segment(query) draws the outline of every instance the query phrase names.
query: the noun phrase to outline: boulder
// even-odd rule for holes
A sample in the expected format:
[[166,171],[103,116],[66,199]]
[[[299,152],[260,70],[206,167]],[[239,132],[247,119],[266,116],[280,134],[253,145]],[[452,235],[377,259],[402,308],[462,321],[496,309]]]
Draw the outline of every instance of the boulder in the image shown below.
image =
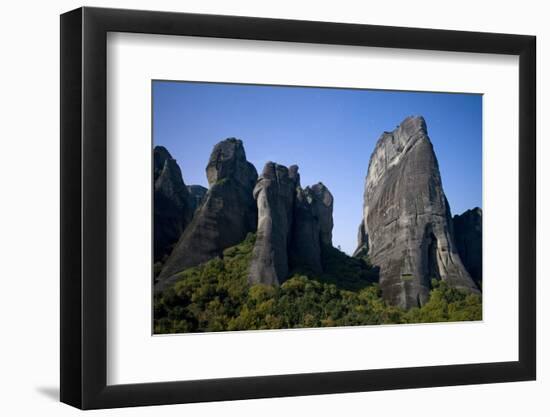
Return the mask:
[[364,193],[363,218],[364,235],[367,239],[369,257],[373,265],[379,267],[380,285],[384,299],[389,303],[406,309],[422,305],[428,300],[432,279],[444,280],[453,287],[473,292],[480,292],[462,263],[453,239],[449,205],[443,190],[438,164],[431,141],[428,136],[425,120],[421,117],[407,117],[393,132],[384,132],[379,139],[370,158]]
[[155,287],[155,291],[161,291],[168,285],[178,279],[176,274],[190,267],[196,266],[222,254],[223,250],[239,243],[245,238],[247,234],[256,230],[257,218],[257,212],[256,203],[253,196],[253,191],[257,178],[257,172],[253,165],[247,161],[242,141],[234,138],[229,138],[217,144],[213,150],[206,168],[206,172],[209,184],[209,189],[205,196],[202,204],[196,211],[192,220],[185,230],[163,267]]

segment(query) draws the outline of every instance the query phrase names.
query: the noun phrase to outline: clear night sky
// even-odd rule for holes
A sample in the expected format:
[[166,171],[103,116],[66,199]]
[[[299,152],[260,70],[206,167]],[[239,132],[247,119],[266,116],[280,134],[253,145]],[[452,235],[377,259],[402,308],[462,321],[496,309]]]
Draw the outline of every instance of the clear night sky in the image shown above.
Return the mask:
[[429,135],[438,158],[444,189],[454,215],[482,204],[482,95],[290,87],[283,87],[153,81],[153,135],[154,145],[164,145],[180,165],[185,183],[207,185],[205,169],[212,148],[218,141],[235,136],[243,141],[248,160],[254,164],[260,174],[266,161],[272,161],[288,166],[294,164],[299,165],[302,187],[322,181],[334,196],[334,219],[333,244],[352,254],[356,246],[357,228],[362,216],[363,190],[370,156],[376,142],[383,131],[391,131],[408,115],[422,115],[426,121]]

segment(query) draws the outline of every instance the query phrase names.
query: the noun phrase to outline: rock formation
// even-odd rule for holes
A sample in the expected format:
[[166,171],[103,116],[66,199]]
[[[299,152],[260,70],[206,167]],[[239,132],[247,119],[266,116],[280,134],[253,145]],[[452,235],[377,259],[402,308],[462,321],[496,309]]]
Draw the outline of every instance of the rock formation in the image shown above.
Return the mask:
[[164,265],[155,288],[158,292],[175,280],[174,275],[188,268],[199,264],[221,255],[224,249],[239,243],[245,238],[248,233],[256,231],[257,213],[256,203],[253,196],[253,191],[257,178],[257,172],[253,165],[247,161],[242,141],[232,138],[219,142],[213,150],[206,168],[206,173],[209,184],[209,189],[191,222],[187,227]]
[[191,206],[194,213],[200,206],[204,200],[208,189],[200,185],[191,185],[186,187],[190,195]]
[[287,278],[290,268],[319,274],[323,272],[321,255],[323,246],[332,246],[333,211],[333,198],[326,186],[321,183],[302,189],[297,166],[288,167],[271,162],[265,165],[262,175],[258,178],[255,168],[246,159],[244,148],[240,140],[231,138],[216,144],[205,169],[210,189],[195,185],[186,187],[177,164],[165,148],[155,147],[155,247],[164,242],[162,233],[170,233],[169,245],[163,254],[168,254],[173,244],[177,243],[162,268],[155,286],[155,291],[161,291],[176,280],[179,272],[222,255],[223,250],[241,242],[249,232],[256,232],[256,239],[249,271],[249,283],[279,284]]
[[333,204],[333,196],[321,182],[311,187],[301,188],[298,183],[296,192],[291,244],[289,252],[289,262],[292,269],[319,274],[323,272],[322,263],[322,246],[332,246],[332,236],[333,220],[332,216]]
[[[408,117],[393,132],[383,132],[370,159],[364,193],[363,223],[364,229],[360,234],[367,239],[369,257],[373,265],[380,268],[380,285],[383,296],[390,304],[406,308],[422,305],[428,300],[432,278],[444,280],[454,287],[475,292],[479,292],[463,265],[453,240],[449,206],[443,190],[437,161],[423,117]],[[359,242],[360,246],[364,246],[366,242]]]
[[460,215],[455,215],[453,218],[454,238],[458,252],[464,265],[477,285],[481,287],[482,277],[482,210],[478,207],[466,211]]
[[320,233],[320,227],[318,219],[315,215],[312,206],[313,196],[309,187],[304,188],[298,187],[296,191],[294,214],[294,219],[291,237],[291,243],[289,251],[289,264],[291,269],[301,269],[305,272],[310,272],[317,274],[322,273]]
[[169,254],[174,245],[191,220],[194,211],[188,190],[183,180],[181,171],[176,161],[164,147],[156,146],[153,152],[154,202],[154,257],[156,261]]
[[311,187],[312,188],[306,187],[306,188],[312,196],[311,201],[312,210],[319,223],[320,231],[320,240],[322,245],[328,246],[332,246],[333,213],[333,197],[329,190],[323,183],[319,182]]
[[329,190],[321,183],[305,188],[301,188],[298,167],[294,165],[289,168],[269,161],[265,167],[254,190],[258,208],[258,228],[249,273],[249,280],[251,284],[261,283],[271,285],[278,285],[286,279],[290,269],[319,274],[323,272],[321,255],[323,246],[332,246],[333,211],[333,198]]
[[257,201],[258,215],[258,225],[255,244],[249,271],[249,280],[251,284],[261,283],[271,285],[280,283],[288,274],[288,248],[290,241],[295,196],[298,179],[297,167],[293,166],[290,170],[286,167],[269,161],[265,166],[254,189],[254,197]]

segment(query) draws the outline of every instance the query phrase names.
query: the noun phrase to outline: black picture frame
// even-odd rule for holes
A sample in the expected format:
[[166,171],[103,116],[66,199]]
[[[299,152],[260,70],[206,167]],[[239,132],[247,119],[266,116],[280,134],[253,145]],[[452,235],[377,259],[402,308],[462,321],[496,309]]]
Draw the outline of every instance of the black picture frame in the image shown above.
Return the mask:
[[[536,75],[536,38],[532,36],[288,20],[146,11],[93,8],[84,7],[61,15],[61,358],[61,401],[82,409],[89,409],[321,394],[534,380],[536,376]],[[506,362],[264,376],[107,386],[107,312],[106,308],[107,180],[106,41],[108,32],[121,32],[329,44],[515,55],[519,56],[519,301],[519,361]]]

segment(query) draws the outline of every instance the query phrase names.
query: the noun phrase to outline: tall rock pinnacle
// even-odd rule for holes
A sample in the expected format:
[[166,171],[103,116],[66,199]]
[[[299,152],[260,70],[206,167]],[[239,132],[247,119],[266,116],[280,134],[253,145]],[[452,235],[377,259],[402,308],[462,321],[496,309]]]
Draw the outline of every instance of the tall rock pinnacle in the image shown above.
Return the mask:
[[253,191],[257,178],[257,172],[253,165],[247,161],[242,141],[234,138],[229,138],[215,145],[206,168],[206,173],[210,187],[194,215],[162,269],[155,290],[162,290],[175,279],[174,275],[183,270],[207,261],[222,254],[223,250],[239,243],[245,238],[248,233],[256,231],[257,213],[256,203],[253,196]]
[[321,183],[302,189],[297,165],[287,167],[268,161],[253,191],[258,205],[258,228],[249,271],[249,283],[256,284],[279,285],[287,278],[290,270],[319,274],[323,272],[322,261],[322,246],[332,246],[333,210],[333,197],[328,188]]
[[292,237],[289,253],[289,261],[292,268],[316,274],[322,273],[322,247],[332,247],[333,209],[333,197],[329,190],[321,182],[310,187],[301,188],[298,183],[296,191]]
[[158,260],[169,253],[191,220],[194,211],[190,194],[183,180],[181,171],[176,161],[164,147],[156,146],[153,151],[154,203],[154,259]]
[[270,285],[278,284],[287,276],[289,268],[288,261],[288,247],[290,242],[296,186],[299,182],[297,167],[292,166],[290,170],[286,167],[269,161],[265,166],[254,189],[254,197],[257,201],[258,213],[258,228],[249,271],[249,280],[251,284],[261,283]]
[[371,156],[364,190],[363,227],[360,231],[361,238],[368,241],[359,242],[360,248],[368,248],[369,258],[373,265],[380,267],[380,285],[383,296],[390,304],[406,308],[422,305],[428,300],[432,278],[443,280],[453,287],[474,292],[479,292],[460,258],[453,240],[452,225],[449,206],[443,190],[438,164],[427,130],[425,120],[421,117],[407,117],[393,132],[384,132],[379,139]]
[[333,213],[333,205],[334,199],[328,188],[322,183],[320,182],[310,187],[306,187],[306,190],[310,188],[312,196],[311,202],[314,214],[318,219],[320,230],[320,238],[321,244],[328,246],[332,246]]

